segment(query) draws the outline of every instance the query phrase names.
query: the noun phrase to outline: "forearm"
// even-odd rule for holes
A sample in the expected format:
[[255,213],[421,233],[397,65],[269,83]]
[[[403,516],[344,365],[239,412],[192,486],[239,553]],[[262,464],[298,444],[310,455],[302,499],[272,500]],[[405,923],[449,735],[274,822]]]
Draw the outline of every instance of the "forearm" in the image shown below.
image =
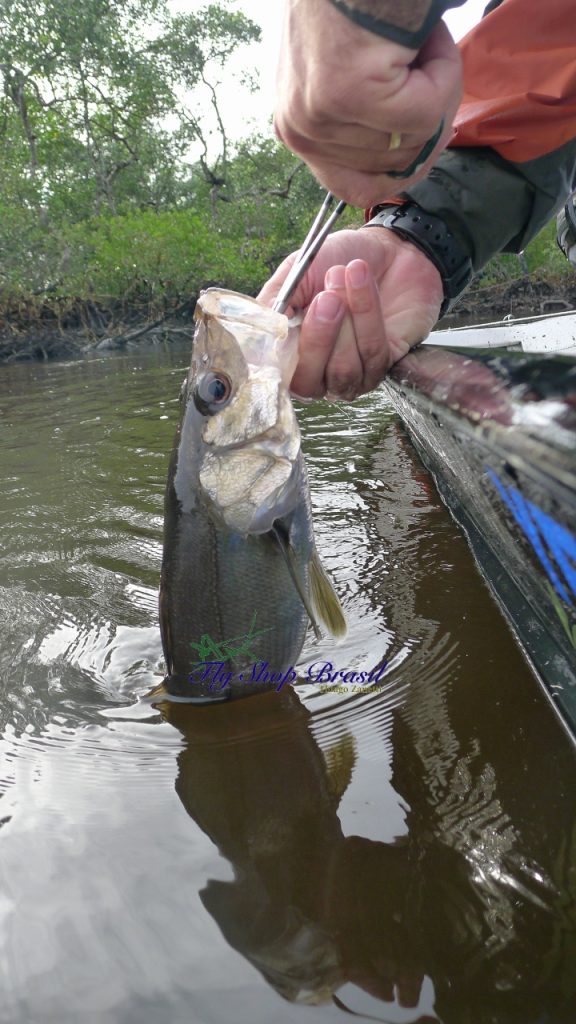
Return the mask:
[[425,180],[411,187],[406,193],[424,209],[441,217],[470,256],[476,272],[492,257],[499,252],[520,252],[562,206],[568,194],[576,185],[576,139],[556,151],[534,160],[518,164],[504,160],[491,148],[458,148],[445,151]]
[[452,146],[490,147],[507,160],[520,164],[554,152],[576,136],[576,35],[573,0],[548,0],[544,3],[531,0],[506,0],[478,23],[459,45],[463,65],[464,93],[454,124],[456,131]]
[[331,4],[352,21],[371,32],[411,49],[419,49],[447,9],[462,5],[466,0],[328,0]]
[[441,217],[470,256],[476,271],[500,251],[520,251],[561,207],[576,183],[576,38],[572,18],[572,0],[547,0],[547,4],[535,4],[530,0],[506,0],[479,23],[460,44],[464,73],[464,96],[455,120],[456,132],[449,149],[440,156],[425,179],[407,188],[406,194],[428,212]]

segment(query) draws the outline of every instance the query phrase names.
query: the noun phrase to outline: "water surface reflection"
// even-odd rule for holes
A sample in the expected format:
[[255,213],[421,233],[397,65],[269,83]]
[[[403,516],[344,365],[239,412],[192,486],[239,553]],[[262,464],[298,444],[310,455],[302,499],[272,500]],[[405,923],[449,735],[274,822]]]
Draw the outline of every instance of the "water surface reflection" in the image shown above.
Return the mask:
[[301,668],[326,659],[343,668],[367,669],[388,660],[379,692],[330,692],[314,684],[216,707],[149,706],[138,699],[162,674],[155,602],[161,551],[162,494],[186,355],[152,353],[80,364],[1,368],[2,468],[6,485],[0,516],[4,542],[0,565],[2,766],[0,770],[0,933],[1,1021],[229,1022],[340,1020],[346,1010],[393,1024],[571,1024],[576,1019],[574,868],[574,752],[475,569],[465,544],[382,397],[373,395],[348,414],[313,405],[303,412],[319,547],[345,601],[351,629],[345,644],[309,641]]

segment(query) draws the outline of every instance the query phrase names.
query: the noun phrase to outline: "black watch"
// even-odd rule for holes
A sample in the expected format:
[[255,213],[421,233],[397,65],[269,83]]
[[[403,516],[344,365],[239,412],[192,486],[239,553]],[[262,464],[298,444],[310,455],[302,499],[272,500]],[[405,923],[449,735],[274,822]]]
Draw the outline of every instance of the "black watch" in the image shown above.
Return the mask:
[[444,316],[452,307],[457,298],[470,282],[473,276],[472,261],[459,244],[444,221],[438,216],[428,213],[416,203],[410,200],[403,204],[383,206],[379,211],[365,226],[381,226],[391,229],[420,249],[431,261],[439,272],[442,279],[445,298],[440,310],[440,317]]

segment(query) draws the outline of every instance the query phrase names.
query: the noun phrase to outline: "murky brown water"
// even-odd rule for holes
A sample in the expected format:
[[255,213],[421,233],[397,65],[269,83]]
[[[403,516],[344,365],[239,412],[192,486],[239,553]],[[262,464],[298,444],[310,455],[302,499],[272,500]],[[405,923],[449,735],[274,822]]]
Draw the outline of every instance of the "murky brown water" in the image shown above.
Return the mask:
[[576,1019],[576,817],[574,749],[525,663],[476,569],[464,541],[381,394],[363,400],[346,414],[319,404],[302,410],[319,547],[344,599],[351,630],[344,644],[308,642],[301,668],[329,660],[338,669],[370,669],[385,657],[389,663],[376,692],[330,691],[310,685],[215,707],[171,707],[168,721],[138,698],[162,676],[156,597],[161,552],[162,496],[186,355],[150,353],[77,364],[0,368],[0,463],[4,484],[0,516],[0,713],[3,738],[0,777],[0,1022],[111,1022],[121,1024],[257,1024],[346,1020],[344,1007],[365,1019],[401,1024],[572,1024]]

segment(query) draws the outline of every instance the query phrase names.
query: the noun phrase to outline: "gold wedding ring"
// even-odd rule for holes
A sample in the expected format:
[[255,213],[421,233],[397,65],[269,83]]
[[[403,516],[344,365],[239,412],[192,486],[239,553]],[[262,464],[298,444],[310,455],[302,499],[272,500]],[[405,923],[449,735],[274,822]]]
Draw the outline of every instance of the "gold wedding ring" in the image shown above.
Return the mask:
[[388,150],[391,151],[398,149],[401,145],[401,141],[402,137],[400,132],[392,131],[390,135]]

